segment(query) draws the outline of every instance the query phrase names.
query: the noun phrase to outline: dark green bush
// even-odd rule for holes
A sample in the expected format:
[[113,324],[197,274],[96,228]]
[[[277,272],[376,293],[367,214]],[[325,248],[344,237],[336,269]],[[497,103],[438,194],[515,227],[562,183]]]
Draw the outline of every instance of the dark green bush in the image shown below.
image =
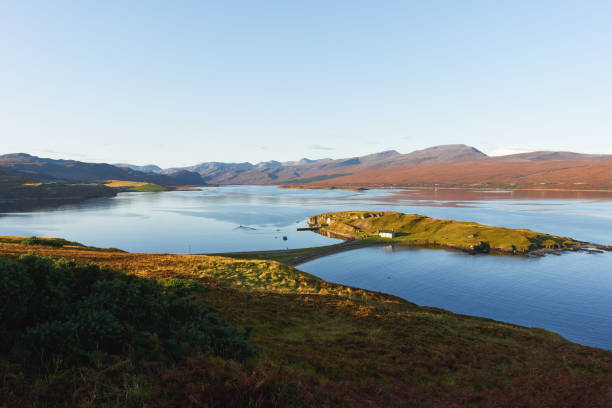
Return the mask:
[[[53,356],[60,356],[66,361],[80,362],[88,360],[99,353],[120,354],[126,353],[134,357],[153,358],[181,358],[196,351],[207,351],[228,358],[243,359],[255,351],[247,342],[248,334],[239,331],[226,320],[211,312],[200,302],[169,290],[156,281],[126,274],[94,265],[77,266],[74,262],[31,255],[27,255],[14,262],[0,260],[0,353],[10,358],[49,359]],[[183,282],[182,289],[191,286]]]
[[195,291],[200,292],[204,290],[204,286],[196,282],[187,279],[175,278],[162,278],[157,280],[161,285],[167,288],[171,288],[175,293],[185,294]]
[[56,247],[62,247],[65,245],[74,244],[69,241],[63,239],[55,238],[49,239],[45,239],[34,236],[22,240],[20,243],[23,245],[40,245]]

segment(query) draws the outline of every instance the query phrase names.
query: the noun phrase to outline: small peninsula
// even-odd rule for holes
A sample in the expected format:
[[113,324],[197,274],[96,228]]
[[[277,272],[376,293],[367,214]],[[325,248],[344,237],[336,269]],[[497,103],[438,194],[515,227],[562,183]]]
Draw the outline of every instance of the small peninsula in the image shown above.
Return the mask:
[[310,228],[324,235],[352,240],[356,239],[374,242],[394,242],[417,246],[431,246],[458,249],[473,252],[523,253],[542,252],[553,250],[612,250],[611,247],[579,241],[570,238],[535,232],[528,229],[516,229],[483,225],[478,223],[432,218],[426,216],[389,211],[349,211],[345,212],[324,213],[310,217],[308,223]]

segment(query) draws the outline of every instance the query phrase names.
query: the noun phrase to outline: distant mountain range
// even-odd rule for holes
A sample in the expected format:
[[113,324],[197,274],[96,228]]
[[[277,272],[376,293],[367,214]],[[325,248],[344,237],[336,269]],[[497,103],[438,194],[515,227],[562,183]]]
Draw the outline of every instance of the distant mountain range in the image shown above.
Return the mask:
[[88,163],[71,160],[57,160],[38,157],[23,153],[0,155],[0,167],[38,180],[57,180],[77,182],[90,182],[104,180],[111,180],[142,181],[167,186],[196,185],[204,185],[202,178],[198,173],[180,170],[166,174],[158,174],[119,167],[113,165],[101,163]]
[[140,166],[123,163],[114,165],[85,163],[76,161],[44,159],[24,154],[13,154],[0,156],[0,167],[33,176],[67,180],[91,181],[103,179],[114,179],[142,181],[169,186],[216,184],[335,186],[373,187],[397,186],[484,187],[517,188],[612,189],[612,155],[593,155],[567,152],[545,151],[490,157],[473,147],[460,144],[433,147],[404,154],[391,150],[359,157],[339,159],[301,160],[285,162],[271,161],[254,164],[246,162],[238,163],[206,162],[187,167],[163,169],[155,164]]
[[283,162],[273,161],[252,164],[247,162],[239,163],[206,162],[183,168],[162,169],[157,166],[139,166],[121,165],[158,174],[166,174],[178,171],[190,171],[200,174],[204,182],[212,184],[253,184],[257,185],[284,184],[319,186],[422,186],[477,187],[533,188],[608,189],[612,188],[612,155],[593,155],[569,152],[545,151],[490,157],[473,147],[461,144],[437,146],[404,154],[393,150],[353,158],[312,160],[304,158],[298,161]]
[[408,167],[426,163],[435,163],[474,158],[486,157],[486,155],[474,148],[464,145],[445,145],[417,151],[407,154],[401,154],[394,150],[377,153],[364,156],[341,159],[328,159],[313,160],[305,158],[298,161],[281,162],[271,161],[252,164],[247,162],[237,163],[205,162],[190,167],[162,169],[155,165],[141,166],[122,164],[118,166],[161,174],[168,174],[179,171],[189,171],[199,173],[205,182],[216,184],[274,184],[290,182],[300,182],[313,176],[346,174],[348,169],[352,171],[356,169],[378,169],[396,167]]
[[160,174],[163,173],[163,169],[156,165],[146,165],[142,166],[134,165],[123,163],[117,163],[112,165],[114,166],[122,168],[126,168],[137,171],[151,173],[156,173]]

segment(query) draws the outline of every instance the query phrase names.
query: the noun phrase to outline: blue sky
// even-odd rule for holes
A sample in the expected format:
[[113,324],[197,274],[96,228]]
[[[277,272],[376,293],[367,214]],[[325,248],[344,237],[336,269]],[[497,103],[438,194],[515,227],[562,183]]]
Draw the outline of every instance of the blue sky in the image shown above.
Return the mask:
[[0,1],[0,153],[25,152],[49,157],[111,162],[154,163],[167,167],[192,164],[204,161],[255,161],[354,156],[395,148],[403,153],[437,144],[460,143],[470,144],[489,154],[540,149],[612,154],[612,1],[520,1],[260,1]]

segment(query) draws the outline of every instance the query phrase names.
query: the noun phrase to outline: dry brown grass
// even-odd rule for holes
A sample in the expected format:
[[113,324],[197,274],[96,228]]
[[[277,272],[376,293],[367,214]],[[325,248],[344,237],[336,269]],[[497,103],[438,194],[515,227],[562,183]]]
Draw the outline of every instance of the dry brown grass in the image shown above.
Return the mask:
[[5,242],[0,244],[0,256],[11,258],[32,252],[57,258],[66,257],[81,263],[92,262],[150,278],[178,278],[196,281],[205,287],[192,295],[239,327],[252,329],[252,343],[262,350],[259,356],[244,364],[203,355],[185,363],[140,362],[119,360],[112,364],[55,371],[29,384],[15,368],[7,366],[0,387],[0,407],[6,397],[8,406],[152,406],[167,407],[200,406],[218,407],[227,406],[335,406],[392,407],[529,406],[572,407],[612,406],[612,352],[573,344],[552,333],[418,306],[396,297],[330,283],[277,262],[257,260],[239,260],[220,256],[124,253],[96,251],[85,248],[54,248]]

